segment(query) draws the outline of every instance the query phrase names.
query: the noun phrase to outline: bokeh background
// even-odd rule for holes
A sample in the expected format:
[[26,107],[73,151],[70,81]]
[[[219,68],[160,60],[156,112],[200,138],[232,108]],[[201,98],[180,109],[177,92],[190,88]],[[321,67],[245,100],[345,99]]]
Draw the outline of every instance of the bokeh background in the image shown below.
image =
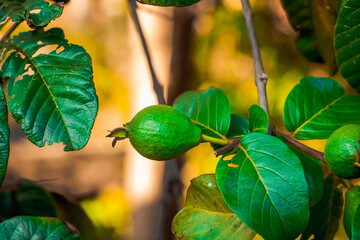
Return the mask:
[[[114,149],[111,145],[111,139],[104,138],[109,131],[129,121],[138,111],[147,106],[156,104],[156,98],[152,89],[150,75],[143,50],[129,13],[129,7],[126,0],[71,0],[65,7],[62,17],[52,23],[46,28],[59,27],[63,28],[67,39],[72,43],[83,46],[92,57],[95,85],[99,99],[99,112],[89,141],[85,148],[76,152],[64,152],[61,144],[38,148],[29,142],[18,125],[10,117],[11,127],[11,149],[7,175],[4,184],[5,190],[14,187],[19,179],[28,179],[36,182],[49,190],[56,191],[80,202],[97,228],[100,239],[116,239],[157,240],[161,239],[164,223],[161,219],[162,214],[161,209],[163,182],[164,163],[145,159],[133,150],[127,140],[118,143]],[[139,4],[138,11],[158,77],[165,88],[166,95],[170,103],[181,93],[187,90],[205,89],[210,86],[220,87],[227,95],[233,112],[245,116],[249,107],[257,102],[257,97],[252,59],[240,0],[203,0],[199,3],[187,8],[162,8]],[[311,63],[302,56],[295,47],[296,32],[291,27],[279,0],[253,0],[254,22],[266,72],[269,76],[268,91],[270,113],[272,123],[285,132],[282,120],[283,106],[287,95],[302,77],[309,75],[324,77],[330,76],[326,65]],[[217,161],[209,144],[202,144],[187,153],[184,157],[181,169],[182,197],[179,201],[183,204],[186,191],[191,179],[206,173],[214,173]],[[306,141],[307,145],[322,151],[324,146],[324,141]],[[347,239],[341,226],[336,239]],[[338,76],[334,76],[346,89],[350,87]],[[24,23],[16,31],[27,31],[27,27]]]

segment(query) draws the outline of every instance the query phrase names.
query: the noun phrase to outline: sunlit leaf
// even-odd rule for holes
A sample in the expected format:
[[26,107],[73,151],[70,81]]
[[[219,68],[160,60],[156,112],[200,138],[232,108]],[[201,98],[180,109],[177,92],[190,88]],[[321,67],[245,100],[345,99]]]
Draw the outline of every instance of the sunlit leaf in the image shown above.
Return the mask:
[[349,83],[352,86],[357,89],[358,92],[360,92],[360,43],[359,39],[360,25],[360,1],[356,0],[343,0],[341,6],[335,29],[335,45],[336,59],[342,75]]
[[356,123],[360,121],[360,96],[354,95],[346,95],[342,86],[338,83],[331,79],[325,78],[305,77],[291,91],[287,97],[284,110],[284,122],[287,129],[295,139],[326,139],[337,129],[344,125],[352,123]]
[[178,97],[175,101],[173,107],[179,110],[188,116],[192,121],[198,125],[204,134],[212,137],[225,139],[225,137],[229,129],[231,117],[230,105],[228,99],[222,90],[214,87],[211,87],[207,89],[202,91],[190,91],[186,92]]
[[61,16],[64,7],[60,4],[54,3],[50,4],[44,0],[2,0],[0,3],[0,9],[4,12],[6,16],[11,18],[15,22],[20,22],[24,20],[26,21],[30,27],[42,27],[47,25],[51,21]]
[[165,7],[170,6],[183,7],[191,5],[196,3],[200,1],[201,0],[135,0],[137,1],[144,4],[148,4],[153,5]]
[[290,239],[295,239],[306,227],[309,217],[309,192],[302,165],[300,161],[287,145],[275,137],[259,133],[251,133],[246,135],[242,138],[241,145],[234,156],[224,156],[219,162],[216,169],[216,179],[220,190],[226,202],[232,211],[249,227],[253,229],[259,234],[267,240]]
[[345,230],[348,237],[352,240],[356,240],[360,238],[360,186],[356,186],[355,188],[347,191],[345,195],[345,204],[343,221]]
[[303,166],[305,174],[305,177],[308,185],[309,191],[309,195],[310,205],[312,206],[319,202],[323,195],[324,187],[324,175],[322,169],[321,163],[316,159],[298,149],[289,146],[291,149],[297,156],[301,162]]
[[172,232],[173,230],[176,239],[205,239],[216,239],[221,240],[234,239],[249,240],[255,237],[256,233],[247,227],[241,221],[229,208],[226,204],[217,186],[215,176],[214,174],[206,174],[193,179],[187,193],[185,206],[175,217],[173,221]]
[[[97,113],[98,103],[93,81],[91,61],[90,57],[82,47],[67,43],[61,29],[56,28],[45,31],[32,31],[19,34],[7,43],[7,47],[16,50],[6,60],[2,69],[3,77],[10,78],[8,85],[9,98],[8,103],[10,112],[25,132],[30,141],[39,146],[44,146],[45,142],[49,144],[63,142],[66,146],[65,151],[81,149],[87,143]],[[38,51],[44,51],[51,45],[57,48],[47,54],[37,54]]]
[[7,108],[6,101],[3,90],[1,88],[0,91],[0,188],[3,182],[6,172],[9,155],[9,135],[10,133],[8,123],[8,112]]
[[301,240],[305,240],[309,239],[314,234],[315,239],[322,240],[332,240],[339,226],[339,222],[342,214],[343,204],[343,198],[341,192],[336,187],[334,175],[329,175],[324,182],[324,193],[320,201],[310,209],[310,219],[307,227],[303,233],[302,232]]
[[69,230],[59,219],[55,218],[40,217],[26,216],[20,216],[18,217],[12,218],[1,223],[0,224],[0,235],[2,239],[7,239],[26,240],[30,239],[53,240],[75,240],[80,239],[78,235],[72,234]]
[[268,132],[269,120],[267,113],[265,112],[263,108],[262,109],[259,105],[253,104],[249,109],[249,123],[250,131],[253,132],[257,132],[266,134]]

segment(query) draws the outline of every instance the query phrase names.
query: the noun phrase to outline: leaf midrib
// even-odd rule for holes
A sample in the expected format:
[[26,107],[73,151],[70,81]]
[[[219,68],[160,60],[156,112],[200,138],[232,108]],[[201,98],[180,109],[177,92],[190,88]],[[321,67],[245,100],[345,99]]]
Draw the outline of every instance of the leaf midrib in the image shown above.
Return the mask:
[[211,131],[215,134],[222,138],[222,139],[226,140],[227,138],[223,135],[211,128],[210,127],[203,124],[195,120],[191,119],[190,119],[193,123],[197,124]]
[[296,130],[289,135],[294,138],[296,134],[300,131],[301,131],[302,128],[309,123],[324,111],[330,108],[330,106],[334,105],[334,104],[342,99],[347,95],[345,94],[343,94],[343,95],[334,100],[319,111],[312,116],[312,117],[307,120],[297,128],[295,129]]
[[[21,49],[21,48],[14,44],[11,44],[11,48],[12,48],[17,51],[24,55],[30,62],[30,64],[36,69],[32,69],[34,70],[34,75],[37,73],[40,77],[43,83],[46,87],[47,88],[52,100],[56,107],[55,108],[57,112],[58,112],[60,116],[67,133],[68,136],[70,140],[69,144],[71,145],[71,148],[73,148],[72,144],[72,140],[67,126],[59,107],[56,101],[55,102],[55,98],[45,80],[43,74],[42,76],[41,72],[33,60],[33,58],[26,53],[25,50]],[[14,83],[15,85],[15,82]]]

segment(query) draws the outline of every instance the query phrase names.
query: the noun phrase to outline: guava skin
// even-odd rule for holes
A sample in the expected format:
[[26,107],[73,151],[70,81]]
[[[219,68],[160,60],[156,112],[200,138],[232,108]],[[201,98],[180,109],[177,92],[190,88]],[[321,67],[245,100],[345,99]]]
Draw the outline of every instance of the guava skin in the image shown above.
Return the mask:
[[324,156],[326,161],[332,172],[333,172],[340,177],[350,179],[356,178],[360,177],[360,168],[354,164],[359,163],[360,157],[359,158],[360,151],[359,147],[360,133],[360,125],[356,124],[350,124],[342,127],[336,130],[330,137],[327,142],[325,146]]
[[162,105],[155,105],[146,108],[137,113],[130,123],[123,125],[128,132],[128,136],[132,145],[142,156],[155,160],[167,160],[172,159],[181,155],[190,149],[198,145],[201,140],[201,131],[186,115],[170,106]]
[[345,230],[349,238],[351,238],[351,235],[352,229],[351,229],[353,218],[357,210],[360,205],[360,187],[358,186],[353,189],[349,190],[345,193],[345,204],[343,221]]

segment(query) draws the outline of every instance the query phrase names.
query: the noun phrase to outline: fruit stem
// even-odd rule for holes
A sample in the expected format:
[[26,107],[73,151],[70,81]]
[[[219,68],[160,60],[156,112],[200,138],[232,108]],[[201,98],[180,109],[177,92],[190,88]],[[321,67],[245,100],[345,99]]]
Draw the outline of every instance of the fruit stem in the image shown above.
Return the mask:
[[215,144],[217,144],[225,146],[229,144],[229,140],[227,139],[221,139],[208,136],[209,135],[202,134],[201,137],[201,142],[209,142]]
[[114,137],[114,139],[112,143],[112,146],[115,147],[115,146],[118,140],[119,141],[120,141],[126,138],[128,138],[128,131],[124,128],[117,128],[111,131],[110,132],[106,137]]

